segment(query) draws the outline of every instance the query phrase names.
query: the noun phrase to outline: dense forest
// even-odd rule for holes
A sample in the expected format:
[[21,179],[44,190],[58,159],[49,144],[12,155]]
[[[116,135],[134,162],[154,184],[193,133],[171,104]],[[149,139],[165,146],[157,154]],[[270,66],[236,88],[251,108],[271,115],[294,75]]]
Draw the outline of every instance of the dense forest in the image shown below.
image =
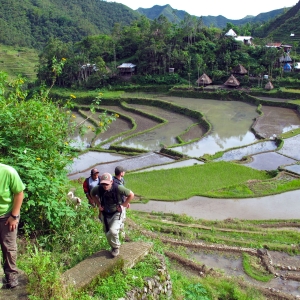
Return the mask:
[[7,45],[14,45],[30,47],[41,49],[51,37],[55,37],[65,42],[78,41],[84,37],[90,35],[94,35],[102,33],[109,33],[116,22],[119,22],[124,25],[129,24],[133,20],[138,18],[139,14],[126,6],[121,4],[94,0],[68,0],[64,1],[50,0],[30,0],[26,1],[6,0],[0,0],[0,24],[1,30],[0,43]]
[[[160,15],[164,15],[169,22],[177,24],[183,22],[185,18],[195,18],[201,22],[204,26],[211,27],[224,28],[228,22],[236,26],[244,26],[250,23],[253,27],[253,31],[248,33],[255,36],[265,37],[271,34],[271,32],[280,27],[284,28],[285,33],[299,28],[293,19],[289,24],[285,13],[290,9],[281,9],[275,10],[255,16],[248,16],[240,20],[230,20],[222,16],[206,16],[198,17],[192,16],[185,12],[173,9],[170,5],[160,6],[156,5],[148,9],[144,9],[140,8],[135,11],[122,4],[114,2],[108,2],[101,0],[67,0],[62,2],[55,0],[31,0],[18,2],[15,0],[0,0],[0,24],[1,30],[0,43],[7,45],[32,47],[41,50],[50,38],[57,38],[64,42],[76,42],[81,40],[86,36],[111,33],[115,24],[118,23],[122,26],[128,25],[133,21],[144,15],[151,20],[158,19]],[[287,16],[289,18],[296,17],[297,8]],[[277,33],[282,40],[282,30]],[[281,17],[277,21],[273,22],[274,17]],[[197,16],[201,15],[200,9]]]
[[[40,61],[38,77],[41,81],[51,82],[51,66],[52,58],[67,59],[62,75],[58,79],[57,84],[66,87],[83,86],[89,88],[96,88],[114,84],[118,81],[117,76],[117,66],[124,62],[136,64],[136,72],[132,82],[142,84],[171,84],[178,83],[183,79],[195,82],[204,71],[215,82],[224,82],[228,77],[232,69],[241,63],[253,76],[260,76],[264,73],[274,77],[282,75],[282,67],[278,64],[279,58],[286,55],[281,49],[266,47],[266,43],[273,40],[254,38],[254,46],[245,45],[231,37],[226,37],[224,33],[233,28],[238,35],[244,35],[255,30],[256,25],[249,23],[242,26],[234,26],[231,22],[222,30],[217,28],[204,26],[200,19],[186,15],[183,21],[178,24],[170,23],[165,16],[161,16],[153,21],[143,16],[126,26],[115,25],[111,34],[104,34],[85,37],[81,41],[65,43],[56,39],[51,39],[40,56]],[[294,41],[293,60],[297,59],[296,49],[298,43]],[[168,68],[174,68],[175,74],[170,77]],[[249,77],[245,76],[242,80],[247,81]]]
[[[279,58],[286,55],[283,50],[265,47],[268,42],[278,42],[292,45],[292,58],[294,62],[299,60],[297,52],[299,45],[297,26],[299,19],[300,2],[275,18],[265,22],[248,22],[242,25],[236,25],[228,21],[223,29],[212,26],[206,26],[202,19],[185,13],[181,22],[172,22],[163,14],[152,20],[121,4],[92,0],[87,1],[75,0],[68,0],[61,3],[56,0],[40,1],[32,0],[20,3],[13,1],[1,0],[1,22],[2,33],[0,40],[3,44],[34,47],[40,51],[37,73],[39,81],[52,85],[52,63],[54,57],[57,61],[66,60],[62,74],[58,78],[55,84],[65,87],[77,87],[96,88],[118,84],[117,66],[125,62],[137,65],[132,83],[145,84],[173,84],[181,82],[195,82],[204,71],[216,83],[224,83],[233,68],[241,64],[255,77],[266,73],[271,77],[282,76],[282,69],[278,63]],[[229,29],[233,29],[239,36],[250,36],[254,37],[252,47],[224,35]],[[169,76],[169,68],[174,68],[175,72],[174,76]],[[249,83],[247,75],[241,80]],[[291,38],[291,32],[295,33],[295,37]]]

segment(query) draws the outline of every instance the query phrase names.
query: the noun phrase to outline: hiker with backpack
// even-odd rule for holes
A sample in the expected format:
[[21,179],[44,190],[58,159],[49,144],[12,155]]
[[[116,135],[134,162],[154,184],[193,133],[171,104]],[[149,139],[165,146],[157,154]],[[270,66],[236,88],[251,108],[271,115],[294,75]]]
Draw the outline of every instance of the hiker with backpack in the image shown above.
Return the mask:
[[[113,177],[113,181],[119,185],[125,185],[125,181],[124,178],[126,170],[121,166],[117,166],[115,169],[115,174]],[[126,209],[129,208],[129,204],[130,205],[129,203],[127,208],[124,207],[123,220],[123,222],[120,231],[121,231],[121,235],[124,239],[125,237],[125,229],[124,231],[126,216]],[[125,197],[123,195],[123,201],[125,201]]]
[[100,183],[99,172],[96,168],[94,168],[91,170],[90,177],[86,178],[83,183],[83,189],[86,196],[88,200],[88,203],[93,207],[97,206],[90,194],[91,190],[96,186],[99,186]]
[[[134,193],[130,190],[121,185],[114,183],[112,175],[109,173],[104,173],[100,178],[100,185],[93,188],[91,194],[93,200],[99,208],[100,216],[107,239],[111,247],[111,253],[113,257],[119,256],[119,249],[121,244],[119,237],[119,233],[123,223],[124,208],[127,208],[130,202],[134,197]],[[122,197],[125,196],[124,202]]]

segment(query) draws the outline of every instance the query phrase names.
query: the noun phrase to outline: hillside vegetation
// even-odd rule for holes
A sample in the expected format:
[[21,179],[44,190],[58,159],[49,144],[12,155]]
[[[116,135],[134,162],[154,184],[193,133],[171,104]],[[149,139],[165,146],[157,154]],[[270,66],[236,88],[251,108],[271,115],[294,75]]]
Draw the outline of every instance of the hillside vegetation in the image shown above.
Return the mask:
[[138,18],[139,14],[126,6],[122,4],[93,0],[67,0],[63,1],[53,0],[42,0],[38,1],[32,0],[25,1],[7,0],[1,0],[0,3],[1,8],[0,13],[0,26],[1,30],[0,43],[8,45],[15,45],[40,48],[48,41],[50,37],[56,37],[65,42],[78,41],[84,37],[90,35],[94,35],[102,33],[109,33],[112,29],[115,23],[128,24],[133,20]]
[[299,41],[300,33],[300,0],[296,5],[287,11],[283,14],[272,20],[263,26],[255,30],[253,34],[256,36],[263,38],[264,37],[271,37],[274,42],[278,41],[279,42],[283,41],[287,43],[292,43],[296,39],[291,37],[291,33],[294,33],[297,40]]

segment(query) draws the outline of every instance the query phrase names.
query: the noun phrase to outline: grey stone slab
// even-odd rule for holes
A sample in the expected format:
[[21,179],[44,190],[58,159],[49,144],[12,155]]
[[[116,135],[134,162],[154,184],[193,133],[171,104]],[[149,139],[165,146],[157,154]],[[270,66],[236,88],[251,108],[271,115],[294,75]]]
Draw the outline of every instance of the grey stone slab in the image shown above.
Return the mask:
[[105,250],[100,251],[87,258],[72,268],[66,271],[63,275],[63,279],[66,285],[72,285],[79,290],[88,286],[94,279],[107,273],[111,272],[118,263],[121,258],[124,262],[124,268],[131,268],[146,255],[148,254],[152,246],[152,243],[140,242],[131,242],[122,244],[120,250],[120,254],[117,258],[113,258],[110,252]]

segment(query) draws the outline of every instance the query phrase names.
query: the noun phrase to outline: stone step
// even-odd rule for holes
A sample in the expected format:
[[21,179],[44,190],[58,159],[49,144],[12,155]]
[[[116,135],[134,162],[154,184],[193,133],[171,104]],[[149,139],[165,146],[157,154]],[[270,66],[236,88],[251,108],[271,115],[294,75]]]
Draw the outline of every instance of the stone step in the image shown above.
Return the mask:
[[[76,290],[78,290],[87,287],[95,278],[107,275],[117,266],[123,265],[123,269],[132,268],[137,263],[142,260],[144,256],[148,254],[153,245],[152,243],[140,242],[129,242],[121,245],[119,257],[113,258],[110,252],[105,249],[95,253],[61,275],[66,285],[72,284]],[[20,271],[19,282],[19,286],[13,289],[0,289],[0,299],[21,300],[28,300],[28,294],[26,290],[26,287],[28,280],[24,272]]]
[[113,258],[110,252],[105,250],[100,251],[87,258],[78,264],[74,267],[66,271],[63,275],[63,279],[66,285],[72,284],[74,288],[78,290],[87,287],[96,277],[100,277],[111,272],[119,263],[122,258],[124,262],[123,269],[131,268],[138,262],[143,259],[143,257],[149,253],[149,251],[152,247],[152,243],[140,242],[131,242],[122,244],[120,250],[120,254],[117,258]]

